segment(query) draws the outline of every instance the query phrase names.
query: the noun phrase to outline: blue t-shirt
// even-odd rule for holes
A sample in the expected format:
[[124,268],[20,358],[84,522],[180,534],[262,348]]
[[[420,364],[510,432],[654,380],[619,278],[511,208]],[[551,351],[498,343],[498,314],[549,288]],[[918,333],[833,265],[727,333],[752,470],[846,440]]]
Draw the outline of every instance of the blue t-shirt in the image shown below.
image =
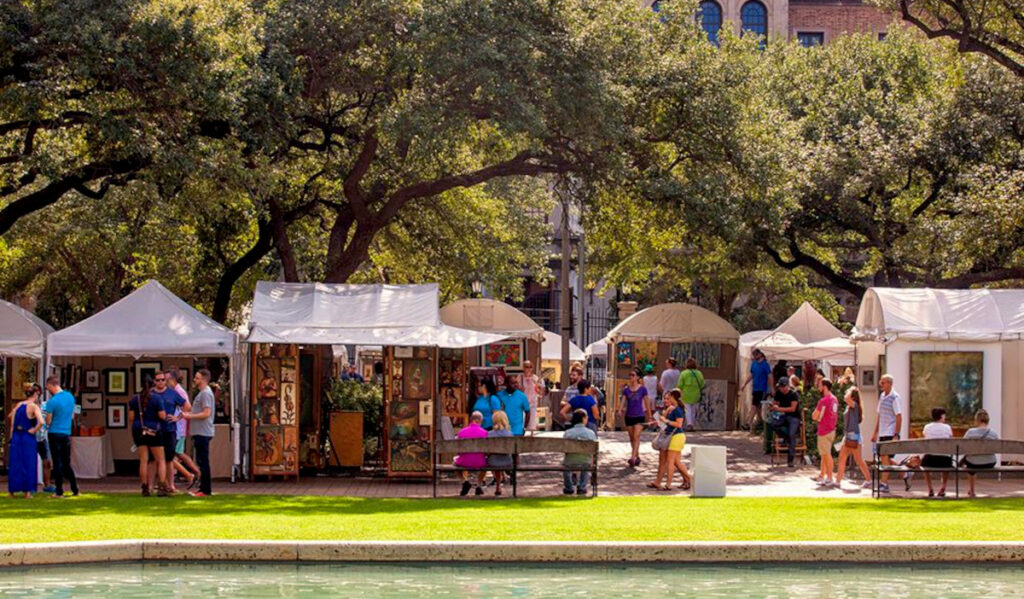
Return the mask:
[[142,413],[141,417],[141,421],[147,429],[158,430],[162,430],[164,426],[164,420],[159,417],[159,412],[165,409],[162,399],[157,397],[151,392],[150,396],[146,403],[145,409]]
[[501,405],[498,399],[493,396],[479,396],[472,407],[471,412],[479,411],[483,416],[482,427],[489,430],[493,425],[493,413],[501,409]]
[[[174,390],[170,388],[166,388],[163,392],[157,392],[155,389],[150,392],[150,403],[156,402],[165,412],[169,416],[174,414],[176,408],[184,405],[184,399]],[[162,424],[162,430],[165,432],[176,432],[177,424],[172,422],[168,422],[165,420]]]
[[592,408],[597,405],[596,399],[589,395],[576,395],[570,399],[569,404],[572,411],[579,409],[583,409],[586,413],[588,419],[586,427],[596,431],[598,426],[597,420],[594,415]]
[[756,392],[769,392],[768,378],[771,373],[771,368],[766,359],[752,362],[750,368],[750,372],[752,376],[752,390]]
[[[685,424],[685,411],[677,405],[670,413],[667,418],[668,423],[674,422],[679,419],[684,419],[684,426]],[[683,427],[676,428],[670,424],[666,424],[665,432],[670,435],[673,435],[679,432],[683,432]]]
[[503,390],[498,393],[498,398],[502,405],[508,417],[512,434],[516,436],[523,436],[525,427],[525,413],[531,412],[531,407],[528,399],[526,395],[523,391],[516,389],[510,393],[506,390]]
[[134,416],[132,423],[132,430],[140,430],[142,427],[142,416],[140,410],[140,396],[136,395],[129,400],[128,409]]
[[48,428],[49,433],[67,435],[71,435],[72,431],[72,424],[75,407],[75,400],[73,396],[70,392],[62,390],[50,398],[45,404],[43,408],[44,413],[48,414],[52,414],[52,421]]

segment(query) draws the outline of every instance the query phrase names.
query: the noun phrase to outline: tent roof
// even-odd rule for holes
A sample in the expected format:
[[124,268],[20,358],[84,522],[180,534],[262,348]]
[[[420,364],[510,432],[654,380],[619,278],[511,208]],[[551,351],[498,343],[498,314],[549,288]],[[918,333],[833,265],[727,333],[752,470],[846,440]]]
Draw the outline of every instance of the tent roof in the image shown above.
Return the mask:
[[898,338],[926,340],[993,341],[1024,338],[1024,289],[977,289],[955,290],[920,288],[912,289],[870,288],[863,297],[854,332],[856,340],[891,340]]
[[776,328],[775,332],[786,333],[793,336],[798,342],[806,344],[846,336],[843,332],[833,325],[812,306],[806,300],[789,318]]
[[39,359],[43,357],[45,340],[55,329],[32,313],[14,304],[0,300],[0,355],[11,357],[19,357]]
[[233,355],[237,348],[237,334],[201,313],[172,293],[155,280],[149,280],[140,288],[94,315],[76,324],[52,334],[48,339],[48,353],[53,356],[128,356],[195,355]]
[[739,348],[743,351],[743,355],[750,355],[751,349],[759,342],[772,334],[772,330],[755,330],[742,334],[739,339]]
[[[541,360],[561,360],[562,356],[561,352],[562,336],[558,334],[550,332],[544,332],[544,337],[541,350]],[[570,361],[584,361],[586,357],[585,353],[574,343],[570,339],[569,346],[569,357]]]
[[592,343],[585,348],[584,352],[587,357],[606,357],[608,353],[608,346],[607,341],[601,340]]
[[737,346],[740,335],[728,322],[708,310],[691,304],[677,303],[667,303],[640,310],[621,322],[609,332],[606,338],[609,342],[615,343],[625,341],[697,342],[722,343]]
[[476,331],[500,334],[510,338],[532,339],[538,341],[543,339],[544,329],[531,318],[513,306],[493,299],[479,298],[481,299],[462,299],[444,306],[440,311],[440,320],[447,325]]
[[474,347],[503,340],[508,335],[484,333],[445,325],[439,317],[439,293],[437,284],[411,285],[358,285],[311,283],[280,283],[263,281],[256,287],[247,342],[427,346],[454,348]]
[[755,347],[763,351],[766,356],[771,359],[802,360],[851,360],[855,358],[855,349],[848,338],[841,336],[808,343],[802,343],[792,335],[776,331],[751,346],[748,350],[748,354]]

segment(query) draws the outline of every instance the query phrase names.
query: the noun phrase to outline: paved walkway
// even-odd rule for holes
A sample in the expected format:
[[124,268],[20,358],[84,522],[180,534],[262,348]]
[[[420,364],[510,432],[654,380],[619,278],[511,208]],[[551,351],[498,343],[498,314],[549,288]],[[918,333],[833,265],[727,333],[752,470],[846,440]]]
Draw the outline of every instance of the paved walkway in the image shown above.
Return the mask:
[[[860,479],[847,481],[842,490],[818,488],[810,478],[817,474],[817,467],[805,465],[792,469],[770,466],[769,457],[763,454],[760,438],[739,431],[725,432],[688,433],[687,444],[722,445],[727,447],[728,495],[735,497],[826,497],[834,498],[871,497],[870,489],[859,489]],[[352,477],[303,477],[297,482],[244,482],[232,484],[226,481],[215,481],[214,492],[245,494],[346,496],[381,498],[392,497],[424,498],[432,496],[431,481],[407,481],[368,476]],[[601,433],[601,450],[599,460],[599,494],[607,496],[652,495],[684,495],[684,490],[660,491],[646,487],[646,483],[653,480],[657,469],[657,453],[651,447],[654,433],[644,433],[641,442],[641,463],[636,469],[625,464],[631,453],[626,432]],[[560,473],[531,473],[520,475],[519,497],[560,496],[561,477]],[[1024,497],[1024,480],[1017,478],[1001,481],[991,479],[979,480],[979,496]],[[137,480],[129,477],[111,477],[101,480],[81,481],[84,492],[137,492]],[[905,492],[903,482],[894,481],[893,496],[924,497],[926,490],[923,478],[919,475],[913,479],[911,492]],[[438,496],[457,496],[459,485],[453,478],[439,483]],[[528,461],[561,459],[554,456],[528,456]],[[966,478],[960,482],[962,494],[966,496]],[[484,497],[493,499],[493,487],[489,487]],[[948,494],[953,496],[953,482],[949,481]],[[511,496],[510,486],[503,497],[495,498],[500,500]]]

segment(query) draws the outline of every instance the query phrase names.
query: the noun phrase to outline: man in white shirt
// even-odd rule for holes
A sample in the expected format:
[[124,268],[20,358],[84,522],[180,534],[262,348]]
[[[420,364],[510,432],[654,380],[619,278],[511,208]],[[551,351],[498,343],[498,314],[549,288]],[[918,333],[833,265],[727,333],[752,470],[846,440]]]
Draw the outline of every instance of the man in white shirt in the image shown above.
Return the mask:
[[[879,385],[881,389],[878,407],[875,430],[871,440],[874,443],[899,440],[902,427],[902,417],[901,398],[899,394],[893,390],[893,377],[887,373],[880,378]],[[888,480],[889,472],[882,472],[878,492],[889,492]],[[891,456],[880,456],[882,464],[887,466],[892,464]]]
[[661,374],[657,389],[659,397],[673,389],[677,388],[680,376],[680,372],[677,366],[677,360],[671,357],[666,360],[665,365],[666,369]]
[[[523,373],[521,381],[522,390],[528,398],[532,413],[536,416],[539,400],[543,395],[545,389],[541,382],[540,377],[535,374],[533,363],[528,360],[523,362]],[[527,430],[532,432],[537,430],[537,418],[535,417],[530,419]]]

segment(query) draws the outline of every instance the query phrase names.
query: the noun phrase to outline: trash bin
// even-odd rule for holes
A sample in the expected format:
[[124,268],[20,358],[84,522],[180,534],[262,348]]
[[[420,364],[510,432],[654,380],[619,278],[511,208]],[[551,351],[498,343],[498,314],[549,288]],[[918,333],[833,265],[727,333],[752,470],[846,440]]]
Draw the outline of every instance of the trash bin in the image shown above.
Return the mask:
[[693,477],[693,483],[691,493],[692,497],[724,497],[726,493],[726,478],[727,474],[726,463],[726,446],[714,446],[694,445],[691,450]]

